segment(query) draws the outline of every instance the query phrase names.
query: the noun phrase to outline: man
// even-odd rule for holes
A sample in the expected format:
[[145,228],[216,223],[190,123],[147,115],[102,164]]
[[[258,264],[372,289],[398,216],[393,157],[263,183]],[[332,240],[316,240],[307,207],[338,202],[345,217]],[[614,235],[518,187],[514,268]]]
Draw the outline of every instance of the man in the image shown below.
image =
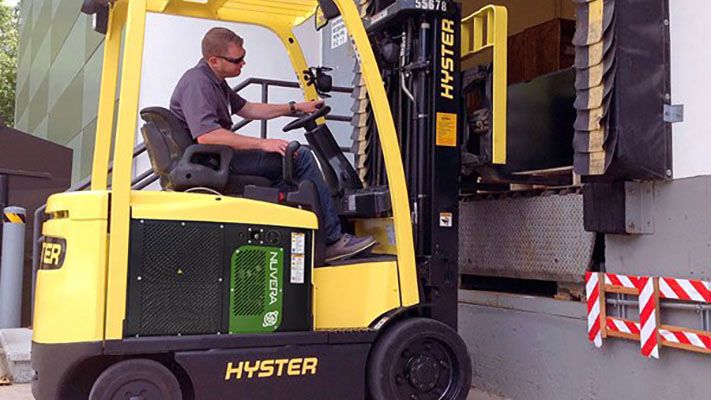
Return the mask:
[[[197,65],[182,76],[171,97],[170,108],[188,127],[194,139],[201,144],[213,144],[230,146],[236,152],[230,167],[241,174],[266,177],[276,185],[283,187],[282,160],[289,142],[282,139],[263,139],[241,135],[231,131],[231,113],[250,120],[269,119],[293,114],[298,111],[312,113],[323,105],[322,101],[282,104],[250,103],[232,91],[224,78],[239,76],[244,65],[246,52],[243,46],[243,39],[230,30],[223,28],[213,28],[207,32],[202,41],[202,58]],[[322,216],[327,246],[326,255],[327,263],[361,253],[376,244],[371,236],[361,238],[342,233],[341,224],[324,180],[311,152],[302,147],[296,154],[294,162],[295,177],[298,181],[311,180],[317,188],[324,215]]]

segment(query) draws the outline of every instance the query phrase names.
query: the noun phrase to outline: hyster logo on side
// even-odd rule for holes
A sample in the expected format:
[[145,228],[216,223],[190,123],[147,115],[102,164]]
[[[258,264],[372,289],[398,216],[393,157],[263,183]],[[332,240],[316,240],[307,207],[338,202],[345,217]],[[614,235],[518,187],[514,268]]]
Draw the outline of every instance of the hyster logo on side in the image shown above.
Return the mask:
[[40,269],[57,269],[61,268],[64,262],[66,247],[66,240],[61,238],[45,237],[43,240],[40,262]]
[[234,379],[239,380],[245,378],[249,379],[254,378],[267,378],[275,376],[280,377],[284,375],[291,376],[304,376],[308,374],[313,375],[317,373],[318,358],[314,357],[307,357],[305,358],[279,359],[270,359],[251,361],[228,362],[226,367],[225,380],[230,380],[234,375]]
[[441,97],[449,99],[454,99],[453,91],[454,93],[454,70],[455,66],[454,55],[455,33],[453,20],[444,19],[442,20],[441,47],[441,80],[440,84],[441,88]]

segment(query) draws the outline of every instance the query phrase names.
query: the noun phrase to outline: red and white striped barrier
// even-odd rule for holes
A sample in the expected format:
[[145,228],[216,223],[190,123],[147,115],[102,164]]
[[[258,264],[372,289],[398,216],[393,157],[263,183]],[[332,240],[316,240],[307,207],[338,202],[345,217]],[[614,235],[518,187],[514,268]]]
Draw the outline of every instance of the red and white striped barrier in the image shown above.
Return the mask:
[[664,343],[673,347],[677,347],[684,348],[689,347],[707,352],[711,352],[711,333],[705,334],[677,329],[666,328],[668,329],[660,329],[659,331],[661,338]]
[[[711,282],[701,280],[636,276],[607,273],[595,273],[587,272],[586,276],[587,314],[588,338],[598,348],[602,346],[602,339],[609,336],[639,341],[642,355],[649,358],[659,358],[659,347],[664,346],[703,353],[711,355],[711,332],[676,327],[662,324],[660,318],[660,300],[677,300],[711,304]],[[638,296],[639,310],[639,322],[606,315],[606,297],[607,293],[614,293]]]
[[636,322],[630,321],[624,319],[611,317],[607,317],[607,321],[606,328],[608,332],[617,332],[629,335],[636,336],[640,336],[640,324]]
[[649,277],[640,277],[637,282],[639,294],[640,326],[641,324],[640,337],[641,353],[646,357],[650,357],[659,358],[658,343],[657,318],[657,304],[654,280]]
[[600,322],[600,296],[599,273],[586,272],[586,279],[587,308],[588,332],[588,339],[598,348],[602,346],[602,338]]
[[621,274],[604,273],[606,285],[631,289],[637,289],[637,283],[639,278],[635,276],[619,275]]
[[705,281],[697,280],[678,279],[666,277],[661,277],[659,281],[660,297],[667,299],[671,299],[700,302],[711,303],[711,283]]

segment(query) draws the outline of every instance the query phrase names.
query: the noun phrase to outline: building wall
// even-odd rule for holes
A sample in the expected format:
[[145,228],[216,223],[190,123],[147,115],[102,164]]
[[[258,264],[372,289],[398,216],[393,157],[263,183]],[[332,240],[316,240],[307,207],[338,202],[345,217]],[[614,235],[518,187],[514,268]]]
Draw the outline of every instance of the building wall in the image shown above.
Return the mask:
[[15,128],[69,147],[74,150],[72,178],[73,183],[89,174],[91,164],[90,157],[93,148],[103,37],[92,31],[90,17],[79,13],[79,2],[75,0],[22,0],[20,14],[21,19],[17,84]]
[[711,2],[680,1],[669,0],[671,39],[670,49],[671,61],[671,103],[684,105],[684,120],[673,125],[672,142],[673,178],[684,178],[711,174],[711,164],[708,160],[711,149],[711,142],[708,138],[708,133],[711,128],[711,122],[708,117],[708,111],[711,106],[711,98],[707,95],[711,90],[711,80],[705,72],[711,67],[711,55],[704,40],[699,40],[708,34],[708,22],[711,15]]

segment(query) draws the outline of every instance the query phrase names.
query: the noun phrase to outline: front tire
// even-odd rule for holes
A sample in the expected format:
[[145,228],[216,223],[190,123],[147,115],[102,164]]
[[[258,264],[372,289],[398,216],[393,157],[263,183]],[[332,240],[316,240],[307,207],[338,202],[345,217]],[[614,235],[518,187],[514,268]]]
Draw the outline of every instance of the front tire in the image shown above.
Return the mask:
[[377,341],[370,355],[367,374],[369,391],[374,400],[465,400],[469,391],[471,382],[471,362],[466,345],[456,331],[439,321],[423,318],[413,318],[404,320],[389,328]]
[[156,361],[145,359],[133,359],[116,363],[103,372],[94,383],[89,396],[89,400],[182,400],[182,394],[178,380],[169,369]]

